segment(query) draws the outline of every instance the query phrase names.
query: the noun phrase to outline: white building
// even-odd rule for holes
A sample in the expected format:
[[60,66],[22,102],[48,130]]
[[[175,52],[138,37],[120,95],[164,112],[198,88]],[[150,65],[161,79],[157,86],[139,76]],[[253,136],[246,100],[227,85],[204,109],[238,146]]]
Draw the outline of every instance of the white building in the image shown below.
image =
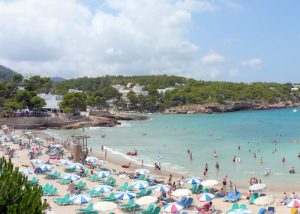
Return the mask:
[[131,91],[132,91],[138,96],[139,95],[148,96],[149,92],[147,91],[145,91],[143,90],[144,86],[139,86],[141,85],[137,84],[133,87],[132,87]]
[[158,93],[163,94],[164,94],[169,91],[172,91],[176,88],[170,87],[169,88],[159,89],[157,89]]
[[68,92],[71,93],[75,92],[78,93],[82,93],[83,91],[75,89],[69,89]]
[[63,98],[63,96],[62,95],[46,94],[39,94],[36,96],[38,96],[43,99],[45,100],[46,104],[43,108],[44,109],[48,111],[46,112],[61,112],[59,105]]

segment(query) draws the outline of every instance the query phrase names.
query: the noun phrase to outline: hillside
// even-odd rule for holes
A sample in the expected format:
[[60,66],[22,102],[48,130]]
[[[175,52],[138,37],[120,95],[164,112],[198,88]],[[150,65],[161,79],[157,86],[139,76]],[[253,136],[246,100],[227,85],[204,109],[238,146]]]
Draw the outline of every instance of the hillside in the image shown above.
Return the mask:
[[2,65],[0,65],[0,81],[11,81],[14,74],[16,74],[16,72]]

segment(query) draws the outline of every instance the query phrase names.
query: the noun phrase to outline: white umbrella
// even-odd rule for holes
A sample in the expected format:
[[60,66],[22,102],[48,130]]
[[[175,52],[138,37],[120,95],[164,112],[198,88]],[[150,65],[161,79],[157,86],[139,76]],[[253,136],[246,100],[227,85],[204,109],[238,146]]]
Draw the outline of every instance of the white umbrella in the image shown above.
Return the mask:
[[199,201],[204,202],[211,201],[214,197],[214,195],[210,193],[203,193],[199,195],[198,194],[197,198]]
[[137,200],[136,199],[136,204],[140,205],[141,206],[151,204],[156,203],[158,199],[156,198],[158,197],[150,196],[145,196],[143,197],[142,197]]
[[172,192],[173,197],[174,196],[179,197],[191,195],[192,191],[191,193],[191,190],[187,189],[178,189]]
[[165,212],[172,213],[177,213],[184,208],[182,204],[177,202],[172,202],[174,203],[169,203],[164,206],[163,208]]
[[98,185],[94,187],[94,190],[98,192],[104,193],[112,191],[113,189],[111,186],[107,185]]
[[254,200],[254,204],[259,206],[263,206],[270,205],[274,203],[274,198],[271,196],[261,196],[263,197],[258,197],[258,198]]
[[265,187],[266,189],[266,184],[258,183],[260,184],[255,184],[250,186],[249,189],[249,190],[254,191],[259,191],[264,189]]
[[79,194],[81,195],[77,195],[70,197],[70,201],[74,204],[84,204],[88,203],[91,199],[91,197],[87,195]]
[[66,159],[61,159],[60,162],[65,165],[69,165],[73,163],[72,162]]
[[134,171],[136,172],[134,173],[136,173],[143,175],[148,174],[151,172],[149,170],[145,169],[138,169]]
[[293,208],[299,208],[300,206],[300,199],[292,199],[287,205],[288,207]]
[[52,170],[53,166],[48,164],[44,164],[39,167],[44,171],[48,171]]
[[117,194],[116,193],[115,198],[118,200],[128,200],[132,199],[136,197],[136,193],[132,192],[122,192]]
[[144,189],[149,185],[147,181],[137,181],[131,184],[131,186],[135,189]]
[[80,176],[75,174],[68,174],[64,176],[64,179],[71,180],[76,180],[80,179]]
[[252,211],[244,209],[236,209],[236,210],[228,212],[228,214],[252,214]]
[[43,164],[44,162],[42,160],[36,159],[31,159],[33,160],[29,161],[35,165]]
[[97,157],[91,156],[90,156],[86,158],[86,161],[89,163],[94,163],[99,161]]
[[154,191],[160,192],[158,191],[163,192],[168,192],[169,191],[171,187],[168,185],[163,184],[159,184],[157,185],[152,187]]
[[104,212],[111,211],[117,208],[117,204],[116,204],[112,202],[99,202],[95,204],[94,203],[93,209],[96,210],[101,211],[99,212]]
[[81,169],[83,168],[83,165],[80,163],[72,163],[71,165],[70,163],[70,168]]
[[110,174],[110,171],[99,171],[94,174],[98,175],[96,176],[100,178],[105,178],[109,176],[110,176],[111,172]]
[[218,181],[214,180],[206,180],[201,183],[201,184],[206,187],[211,187],[217,185],[218,185]]
[[34,172],[32,170],[25,168],[20,168],[19,171],[21,173],[24,175],[32,174]]

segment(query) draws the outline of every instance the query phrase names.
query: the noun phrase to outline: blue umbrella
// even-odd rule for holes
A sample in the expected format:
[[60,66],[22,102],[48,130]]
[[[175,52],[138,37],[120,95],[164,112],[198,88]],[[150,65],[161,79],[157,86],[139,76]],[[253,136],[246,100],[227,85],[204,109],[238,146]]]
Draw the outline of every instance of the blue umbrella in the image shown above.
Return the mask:
[[99,159],[98,158],[93,156],[90,156],[86,158],[86,161],[89,163],[94,163],[99,161]]
[[122,192],[115,195],[115,196],[117,200],[128,200],[132,199],[136,197],[136,193],[130,192]]
[[197,184],[203,181],[202,180],[202,179],[198,177],[192,177],[194,178],[190,178],[186,179],[186,183],[190,184],[194,184],[192,185]]
[[32,159],[34,160],[29,161],[35,165],[43,164],[44,162],[42,160],[36,159]]
[[171,187],[168,185],[163,184],[159,184],[157,185],[152,187],[154,191],[167,192],[169,191]]
[[204,202],[211,201],[214,197],[214,195],[210,193],[203,193],[197,196],[197,198],[198,200]]
[[70,163],[70,168],[81,169],[83,168],[83,165],[80,163],[72,163],[71,165]]
[[112,191],[113,189],[111,186],[107,185],[98,185],[94,187],[94,190],[101,193],[104,193]]
[[44,171],[48,171],[52,170],[53,166],[48,164],[44,164],[39,167]]
[[70,165],[72,163],[70,161],[66,159],[64,159],[60,160],[61,163],[65,165]]
[[81,195],[77,195],[70,197],[70,201],[74,204],[84,204],[88,203],[91,199],[91,197],[87,195],[79,194]]
[[149,185],[147,181],[137,181],[133,183],[132,184],[131,186],[135,189],[144,189]]
[[169,203],[165,205],[164,206],[163,208],[165,212],[173,213],[177,213],[184,208],[183,204],[182,204],[178,202],[171,202],[173,203]]
[[99,178],[105,178],[109,176],[110,176],[111,172],[110,174],[110,171],[99,171],[95,173]]

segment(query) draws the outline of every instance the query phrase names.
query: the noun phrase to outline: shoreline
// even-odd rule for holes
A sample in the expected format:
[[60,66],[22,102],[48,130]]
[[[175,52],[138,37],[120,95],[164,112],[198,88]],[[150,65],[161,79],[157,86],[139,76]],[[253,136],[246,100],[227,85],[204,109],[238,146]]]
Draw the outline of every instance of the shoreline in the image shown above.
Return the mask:
[[[154,166],[148,163],[144,163],[144,166],[142,167],[141,163],[137,161],[131,161],[131,165],[130,168],[122,168],[121,165],[123,163],[127,163],[130,161],[123,156],[127,154],[120,155],[110,151],[111,149],[107,149],[107,157],[105,160],[105,152],[99,151],[95,151],[93,147],[93,151],[88,156],[94,156],[103,160],[108,161],[104,165],[111,169],[118,171],[134,172],[134,170],[141,168],[145,168],[149,170],[151,174],[160,179],[166,180],[171,173],[174,178],[178,179],[184,175],[184,178],[193,177],[203,177],[194,173],[188,172],[186,173],[182,172],[178,172],[174,170],[167,169],[162,166],[162,171],[160,172],[154,170]],[[298,191],[292,186],[285,186],[281,185],[275,186],[271,185],[271,186],[267,185],[266,191],[273,195],[281,195],[285,192],[289,192]],[[248,179],[247,181],[236,183],[235,184],[241,192],[246,193],[249,191],[248,186],[249,188]],[[45,133],[44,130],[29,130],[37,136],[44,139],[48,137],[54,137],[49,133]],[[202,179],[211,179],[215,178],[215,174],[204,178]],[[61,144],[63,139],[55,139],[55,142]],[[71,151],[72,143],[70,148],[64,147],[66,151],[70,153]],[[221,180],[219,177],[219,185],[216,186],[221,189]],[[108,148],[107,146],[103,148]]]

